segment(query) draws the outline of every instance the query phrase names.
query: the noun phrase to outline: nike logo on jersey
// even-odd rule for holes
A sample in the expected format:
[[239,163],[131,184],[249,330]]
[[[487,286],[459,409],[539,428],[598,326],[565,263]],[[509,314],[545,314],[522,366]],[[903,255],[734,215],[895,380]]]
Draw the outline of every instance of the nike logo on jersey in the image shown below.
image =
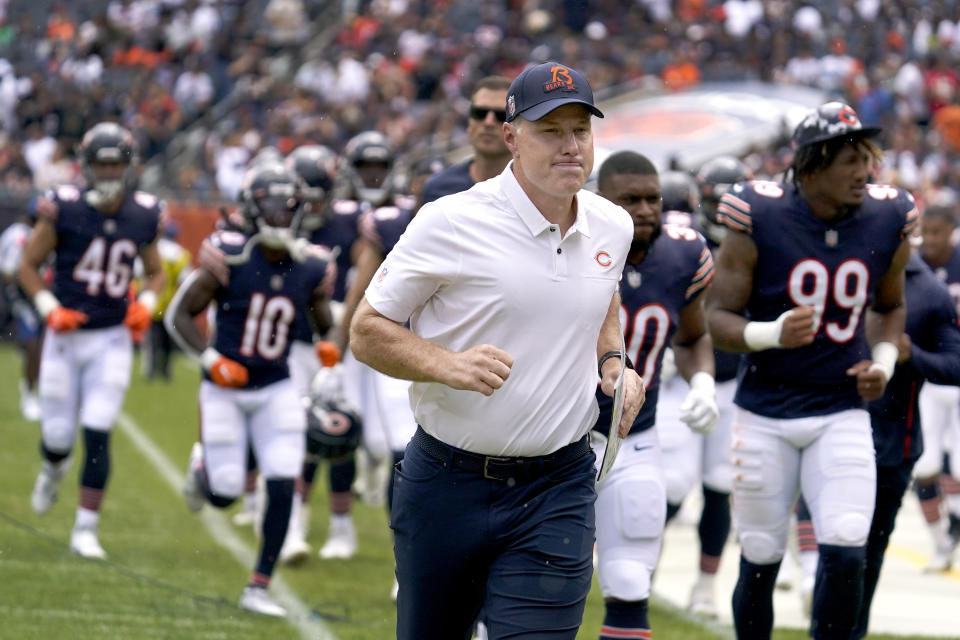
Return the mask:
[[648,445],[644,446],[640,445],[635,445],[634,448],[635,451],[641,451],[652,448],[652,445]]

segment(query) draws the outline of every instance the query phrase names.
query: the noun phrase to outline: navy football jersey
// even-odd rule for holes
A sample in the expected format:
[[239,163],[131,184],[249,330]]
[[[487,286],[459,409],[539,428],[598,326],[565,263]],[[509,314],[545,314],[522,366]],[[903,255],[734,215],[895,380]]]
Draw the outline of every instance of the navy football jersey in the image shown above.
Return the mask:
[[[676,330],[680,311],[710,284],[714,271],[713,259],[703,237],[691,227],[664,225],[661,234],[640,263],[634,264],[628,260],[624,268],[620,289],[621,299],[620,322],[623,329],[627,352],[645,383],[646,400],[631,428],[631,433],[641,432],[654,426],[662,356]],[[606,434],[610,427],[612,400],[598,387],[596,393],[600,414],[594,428]]]
[[752,412],[774,418],[795,418],[827,414],[864,406],[856,388],[856,379],[845,372],[858,361],[872,358],[864,332],[864,314],[873,301],[877,282],[886,271],[902,241],[918,223],[919,215],[911,194],[888,185],[868,185],[864,203],[843,219],[830,223],[817,218],[794,186],[762,181],[736,184],[722,199],[718,209],[718,219],[732,229],[751,235],[757,249],[757,260],[753,275],[753,288],[745,312],[750,321],[775,321],[783,312],[804,304],[815,308],[815,336],[812,344],[790,350],[776,349],[748,353],[741,359],[736,404]]
[[931,271],[919,256],[912,254],[905,271],[906,275],[905,289],[907,308],[906,332],[912,341],[911,358],[897,366],[882,398],[869,404],[877,464],[884,466],[897,466],[905,460],[916,460],[923,451],[921,418],[917,403],[918,394],[925,380],[940,384],[960,385],[960,328],[957,324],[957,313],[954,302],[946,288]]
[[[359,235],[359,219],[367,206],[360,202],[351,200],[334,200],[324,225],[310,232],[306,237],[310,242],[329,251],[339,248],[339,252],[336,258],[336,279],[333,285],[331,300],[341,302],[345,299],[347,287],[347,276],[352,264],[351,250]],[[313,331],[306,314],[306,308],[297,307],[298,318],[294,326],[293,340],[304,342],[313,342]]]
[[936,267],[929,265],[938,279],[945,284],[956,306],[959,314],[960,312],[960,247],[954,247],[950,256],[946,264],[942,266]]
[[144,248],[156,240],[165,205],[154,195],[138,191],[128,193],[116,214],[105,214],[85,202],[82,190],[69,186],[61,186],[46,196],[58,206],[55,224],[57,240],[52,291],[63,306],[83,312],[90,318],[81,329],[94,329],[115,326],[123,322],[127,310],[129,289],[135,259]]
[[382,256],[386,256],[393,248],[411,220],[413,213],[411,209],[394,206],[382,206],[361,216],[360,230],[363,237],[380,251]]
[[[304,250],[304,261],[296,261],[287,256],[277,261],[269,261],[260,249],[255,246],[245,264],[226,265],[226,271],[205,264],[202,258],[216,252],[201,252],[201,264],[217,276],[221,284],[214,297],[216,306],[213,347],[223,355],[244,365],[250,374],[247,388],[259,388],[289,377],[287,358],[295,326],[300,321],[306,322],[306,313],[297,313],[310,305],[318,290],[332,290],[336,267],[323,258],[327,251],[319,247],[309,247]],[[213,234],[205,241],[227,256],[236,256],[242,252],[247,237],[238,232],[221,231]]]
[[424,204],[431,202],[443,196],[461,192],[470,189],[475,183],[468,170],[473,162],[472,158],[447,168],[429,177],[424,184],[422,191],[422,200]]

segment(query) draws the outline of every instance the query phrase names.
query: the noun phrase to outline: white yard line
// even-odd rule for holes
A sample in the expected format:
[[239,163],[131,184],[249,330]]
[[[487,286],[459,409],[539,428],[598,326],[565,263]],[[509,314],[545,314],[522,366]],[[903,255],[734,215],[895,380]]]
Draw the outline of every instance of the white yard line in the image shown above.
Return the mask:
[[[271,582],[271,589],[276,598],[288,611],[288,621],[297,628],[301,637],[310,640],[335,640],[335,637],[326,625],[321,622],[281,577],[275,576]],[[171,489],[179,495],[181,490],[183,473],[136,423],[128,414],[121,413],[117,421],[117,425],[156,470]],[[225,516],[211,508],[204,508],[199,515],[205,527],[213,539],[232,554],[236,560],[246,568],[252,568],[256,559],[256,551],[250,546],[235,532]]]

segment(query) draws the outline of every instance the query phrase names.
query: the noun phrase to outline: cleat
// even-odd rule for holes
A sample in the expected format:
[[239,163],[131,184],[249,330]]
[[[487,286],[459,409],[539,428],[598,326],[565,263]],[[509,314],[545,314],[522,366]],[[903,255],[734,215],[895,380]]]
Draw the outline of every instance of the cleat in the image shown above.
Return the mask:
[[203,467],[202,454],[202,443],[196,442],[192,447],[187,471],[185,477],[182,491],[187,507],[190,511],[195,513],[200,511],[205,503],[205,499],[201,491],[198,480],[197,474],[201,472]]
[[36,391],[31,391],[27,388],[25,383],[21,379],[20,390],[20,406],[21,412],[25,420],[38,423],[41,419],[41,409],[37,393]]
[[82,557],[94,559],[106,559],[107,555],[98,540],[96,530],[92,529],[79,528],[75,528],[71,531],[70,540],[70,551]]
[[240,608],[251,612],[263,615],[277,617],[285,617],[287,614],[286,610],[275,602],[263,587],[247,586],[243,591],[239,603]]
[[800,593],[802,609],[804,615],[807,619],[811,619],[815,581],[815,576],[805,576],[802,580],[800,586]]
[[255,490],[252,492],[245,493],[243,499],[241,508],[233,515],[232,520],[233,524],[238,527],[247,526],[252,526],[256,519],[256,515],[260,498],[259,491]]
[[357,552],[357,535],[352,519],[348,514],[343,516],[333,516],[331,519],[328,539],[319,552],[319,558],[324,559],[351,559]]
[[943,546],[936,549],[925,567],[922,572],[929,574],[934,573],[942,573],[949,572],[952,562],[953,549],[947,546]]
[[395,604],[397,603],[399,589],[399,585],[397,580],[395,577],[391,588],[390,597],[392,602]]
[[45,460],[41,470],[38,475],[31,493],[31,505],[35,513],[42,515],[48,512],[57,500],[59,484],[70,465],[72,458],[68,458],[63,461],[55,464]]
[[775,584],[775,589],[782,591],[788,591],[792,589],[794,580],[794,567],[790,557],[784,556],[779,569]]
[[304,518],[309,516],[302,503],[302,498],[295,494],[293,502],[287,534],[279,554],[279,561],[285,565],[296,566],[306,561],[311,553],[311,547],[306,541],[306,528],[303,522]]
[[714,620],[718,618],[718,613],[714,599],[714,595],[712,585],[696,583],[691,591],[690,602],[688,608],[689,612],[697,617]]

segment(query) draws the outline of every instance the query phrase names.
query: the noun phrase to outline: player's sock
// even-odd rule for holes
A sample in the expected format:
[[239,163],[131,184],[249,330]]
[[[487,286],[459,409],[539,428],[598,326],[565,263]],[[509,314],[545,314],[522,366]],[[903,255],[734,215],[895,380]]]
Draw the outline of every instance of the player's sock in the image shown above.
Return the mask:
[[250,587],[265,589],[269,587],[271,580],[271,576],[262,574],[255,571],[251,573],[248,583],[249,588]]
[[295,482],[293,478],[266,479],[267,506],[262,527],[262,539],[260,551],[255,573],[267,577],[271,576],[277,560],[288,529]]
[[53,465],[57,465],[69,457],[71,451],[62,452],[55,452],[49,449],[41,439],[40,446],[40,452],[43,459],[49,462]]
[[701,546],[701,570],[710,573],[716,573],[719,566],[720,558],[729,533],[731,522],[729,498],[729,494],[716,491],[704,486],[703,489],[704,503],[698,530]]
[[97,529],[100,516],[99,511],[89,509],[82,507],[78,507],[76,513],[74,528],[78,529],[95,530]]
[[734,624],[738,640],[769,640],[773,625],[773,593],[780,562],[763,565],[753,564],[741,556],[739,577],[732,598]]
[[819,558],[819,550],[813,525],[807,511],[807,518],[801,520],[798,510],[797,536],[799,559],[801,570],[801,586],[802,590],[812,586],[815,580]]
[[864,546],[855,547],[821,544],[811,619],[810,636],[816,640],[849,638],[858,619],[863,590],[866,550]]
[[916,487],[917,494],[925,521],[929,524],[936,522],[941,518],[941,494],[939,482],[935,480],[931,482],[917,482]]
[[356,476],[356,464],[353,455],[341,460],[330,463],[330,497],[331,513],[339,515],[347,514],[351,511],[353,496],[351,487]]
[[396,465],[403,459],[404,451],[392,451],[392,463],[389,469],[389,472],[387,486],[387,511],[389,516],[392,508],[393,496],[393,482]]
[[683,504],[673,504],[668,502],[667,505],[666,518],[666,522],[669,523],[677,514],[680,510]]
[[109,439],[109,432],[99,431],[84,426],[83,431],[85,446],[85,461],[81,476],[80,491],[80,507],[96,512],[99,511],[110,470]]
[[940,484],[944,502],[946,502],[947,510],[951,517],[951,523],[955,518],[960,517],[960,482],[950,474],[945,473],[940,475]]
[[624,638],[635,638],[648,639],[653,637],[648,619],[648,599],[632,602],[613,601],[605,603],[606,612],[598,640],[616,640]]
[[296,490],[302,498],[304,503],[308,503],[312,492],[313,486],[319,467],[319,462],[313,461],[305,461],[303,465],[301,475],[298,479]]

